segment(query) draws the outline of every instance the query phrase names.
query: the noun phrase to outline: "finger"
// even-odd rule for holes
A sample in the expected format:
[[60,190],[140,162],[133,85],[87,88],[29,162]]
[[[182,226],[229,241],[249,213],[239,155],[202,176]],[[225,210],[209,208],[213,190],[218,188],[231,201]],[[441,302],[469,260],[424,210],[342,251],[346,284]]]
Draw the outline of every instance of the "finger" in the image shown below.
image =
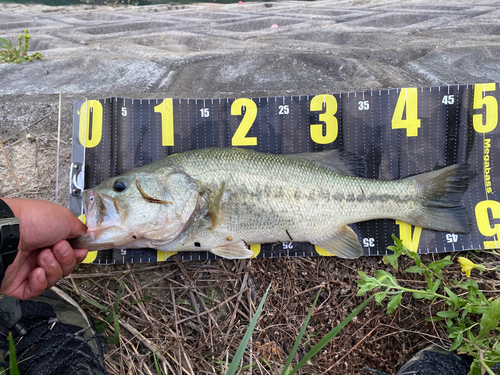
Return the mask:
[[68,222],[68,223],[70,227],[70,234],[69,232],[68,238],[76,238],[83,235],[87,232],[87,227],[80,219],[76,218],[72,212],[68,210],[69,211]]
[[76,263],[78,264],[82,262],[86,257],[88,253],[88,250],[86,249],[74,249],[74,251],[76,259]]
[[40,252],[38,258],[38,262],[40,266],[44,269],[47,280],[48,286],[49,288],[55,285],[59,279],[61,279],[63,275],[63,271],[60,265],[57,261],[52,252],[51,249],[45,249]]
[[74,269],[76,264],[76,260],[75,255],[73,249],[67,241],[61,241],[57,243],[52,247],[52,252],[57,262],[58,262],[62,269],[63,276],[69,275]]
[[38,267],[30,273],[28,280],[23,292],[22,299],[30,299],[35,297],[41,294],[48,286],[48,282],[45,273],[44,268]]

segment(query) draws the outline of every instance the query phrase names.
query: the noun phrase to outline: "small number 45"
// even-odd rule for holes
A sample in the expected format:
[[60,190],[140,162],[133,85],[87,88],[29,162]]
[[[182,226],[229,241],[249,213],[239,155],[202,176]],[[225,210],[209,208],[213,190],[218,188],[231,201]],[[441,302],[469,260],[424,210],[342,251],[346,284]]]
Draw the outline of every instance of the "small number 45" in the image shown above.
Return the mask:
[[454,104],[454,95],[445,95],[443,98],[442,103],[446,105],[449,105]]

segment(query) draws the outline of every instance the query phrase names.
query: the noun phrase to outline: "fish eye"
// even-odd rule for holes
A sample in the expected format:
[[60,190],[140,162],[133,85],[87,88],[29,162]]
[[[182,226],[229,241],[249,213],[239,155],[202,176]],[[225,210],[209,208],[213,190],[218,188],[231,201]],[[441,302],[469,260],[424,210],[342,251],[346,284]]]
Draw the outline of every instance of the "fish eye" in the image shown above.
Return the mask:
[[117,192],[123,192],[127,187],[127,183],[123,180],[116,180],[113,184],[113,189]]

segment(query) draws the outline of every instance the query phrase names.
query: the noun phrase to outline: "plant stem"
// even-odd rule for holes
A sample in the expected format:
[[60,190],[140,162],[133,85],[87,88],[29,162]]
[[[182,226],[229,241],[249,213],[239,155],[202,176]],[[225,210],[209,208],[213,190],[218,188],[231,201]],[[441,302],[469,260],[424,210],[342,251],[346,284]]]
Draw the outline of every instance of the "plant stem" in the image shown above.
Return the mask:
[[483,369],[484,368],[489,375],[496,375],[486,363],[483,358],[482,359],[480,356],[479,361],[481,365]]

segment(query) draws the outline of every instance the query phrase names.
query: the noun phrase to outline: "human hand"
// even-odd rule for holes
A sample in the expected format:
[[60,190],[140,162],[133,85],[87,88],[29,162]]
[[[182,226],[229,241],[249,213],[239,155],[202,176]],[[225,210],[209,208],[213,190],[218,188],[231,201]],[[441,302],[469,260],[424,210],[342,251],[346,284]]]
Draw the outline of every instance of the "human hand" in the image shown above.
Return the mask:
[[16,217],[20,218],[20,241],[18,247],[18,253],[14,261],[7,269],[0,290],[0,294],[4,294],[21,299],[28,299],[38,296],[44,290],[53,286],[61,278],[71,273],[77,264],[84,260],[87,254],[87,249],[73,249],[65,239],[78,237],[86,232],[86,226],[68,209],[49,201],[3,198],[1,199],[10,207]]

